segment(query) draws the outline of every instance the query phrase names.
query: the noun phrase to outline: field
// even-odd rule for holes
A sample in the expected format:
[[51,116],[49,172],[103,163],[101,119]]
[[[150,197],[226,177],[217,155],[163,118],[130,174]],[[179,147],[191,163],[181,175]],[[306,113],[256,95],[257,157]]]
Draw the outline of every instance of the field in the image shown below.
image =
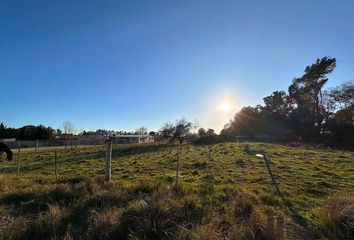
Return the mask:
[[[257,143],[224,143],[202,146],[197,146],[187,143],[182,145],[164,144],[155,144],[145,145],[115,145],[112,154],[112,181],[108,183],[104,182],[105,152],[103,146],[96,147],[58,150],[58,180],[54,176],[54,152],[50,149],[37,152],[24,150],[20,155],[20,175],[17,177],[17,156],[15,151],[14,161],[9,162],[1,158],[0,177],[0,239],[321,239],[354,239],[354,152],[308,147],[291,147],[286,145]],[[254,155],[265,152],[281,192],[280,196],[276,193],[263,159]],[[177,146],[179,147],[180,167],[179,188],[175,187]]]

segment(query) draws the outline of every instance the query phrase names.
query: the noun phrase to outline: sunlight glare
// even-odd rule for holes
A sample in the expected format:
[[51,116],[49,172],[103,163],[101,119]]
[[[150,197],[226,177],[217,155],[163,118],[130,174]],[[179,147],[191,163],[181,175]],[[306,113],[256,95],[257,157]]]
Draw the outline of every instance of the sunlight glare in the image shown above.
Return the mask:
[[220,109],[225,112],[228,112],[231,108],[231,104],[227,101],[223,102],[220,106]]

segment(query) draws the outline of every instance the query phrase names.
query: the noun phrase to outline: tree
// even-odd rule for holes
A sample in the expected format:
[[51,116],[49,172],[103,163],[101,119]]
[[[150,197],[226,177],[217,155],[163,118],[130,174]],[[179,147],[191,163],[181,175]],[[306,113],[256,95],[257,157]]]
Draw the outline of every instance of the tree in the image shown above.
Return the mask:
[[333,100],[333,101],[340,109],[344,109],[350,107],[354,108],[354,81],[348,81],[343,83],[339,86],[331,89],[330,90],[328,94]]
[[329,91],[325,90],[322,94],[322,109],[325,123],[333,116],[335,111],[336,111],[336,106],[337,104],[333,97],[331,95]]
[[308,136],[315,136],[319,134],[324,117],[322,113],[323,113],[322,104],[322,89],[328,80],[328,75],[333,71],[336,66],[336,59],[329,57],[325,57],[321,58],[318,58],[314,64],[310,65],[305,68],[303,76],[299,78],[294,78],[292,83],[289,87],[289,96],[294,108],[296,108],[295,114],[291,115],[299,118],[303,118],[306,122],[303,121],[303,129],[302,133],[307,133]]
[[175,127],[172,123],[168,122],[167,124],[166,122],[160,130],[161,135],[165,138],[171,139],[173,136],[175,131]]
[[8,134],[6,126],[2,123],[0,123],[0,138],[8,138]]
[[[265,130],[264,129],[264,117],[262,109],[262,106],[258,105],[255,107],[250,107],[252,106],[244,107],[234,116],[234,118],[228,126],[233,131],[232,135],[236,136],[237,135],[246,135],[250,137],[254,137],[257,134],[263,134]],[[224,129],[223,134],[224,135],[226,131]],[[232,133],[227,133],[230,134]]]
[[236,135],[244,135],[251,136],[266,134],[281,140],[319,141],[333,145],[342,146],[354,146],[354,81],[345,82],[338,86],[328,90],[324,90],[324,86],[328,80],[328,75],[333,71],[336,66],[336,58],[324,57],[316,60],[313,64],[306,67],[302,76],[298,78],[294,78],[288,89],[288,94],[284,91],[275,91],[270,95],[263,98],[264,102],[264,106],[246,107],[242,108],[234,117],[230,122],[226,124],[220,134],[223,139],[234,140]]
[[178,139],[180,142],[182,144],[185,138],[190,132],[193,128],[194,127],[193,123],[189,122],[182,118],[183,119],[177,120],[176,120],[175,124],[171,123],[172,122],[167,123],[166,122],[162,128],[161,128],[160,132],[162,136],[169,139],[170,141],[174,141],[174,139]]
[[75,129],[73,124],[71,122],[67,121],[65,121],[62,125],[62,136],[64,137],[65,143],[65,147],[66,149],[70,138],[74,133]]
[[17,129],[13,128],[7,128],[2,122],[0,125],[0,138],[15,138],[21,140],[39,140],[50,139],[53,135],[53,129],[50,127],[46,127],[43,125],[34,126],[32,125],[28,125],[21,127]]
[[205,135],[207,136],[211,136],[216,135],[214,129],[209,129],[207,130]]
[[136,133],[140,135],[146,135],[148,131],[149,130],[145,127],[143,126],[141,127],[137,129],[136,128]]
[[265,105],[262,110],[272,116],[276,117],[285,118],[289,113],[291,109],[289,98],[285,91],[274,91],[271,95],[263,98],[263,100]]
[[176,121],[175,130],[173,137],[173,138],[177,138],[180,142],[180,144],[182,144],[184,140],[185,137],[189,134],[193,127],[193,123],[191,122],[189,122],[184,119],[181,119]]
[[203,128],[199,128],[198,133],[199,136],[202,137],[200,136],[205,136],[206,134],[206,130]]
[[327,129],[330,131],[330,141],[331,145],[336,146],[334,145],[340,146],[349,147],[353,148],[354,144],[354,110],[352,107],[348,107],[338,111],[330,118],[326,124]]

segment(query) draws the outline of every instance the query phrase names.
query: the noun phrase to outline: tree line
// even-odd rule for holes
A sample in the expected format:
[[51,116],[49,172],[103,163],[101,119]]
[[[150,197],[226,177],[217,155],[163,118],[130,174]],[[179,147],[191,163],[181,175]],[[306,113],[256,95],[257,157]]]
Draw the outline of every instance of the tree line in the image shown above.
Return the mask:
[[264,135],[273,139],[289,141],[316,142],[325,143],[331,145],[339,145],[354,146],[354,81],[345,82],[334,88],[328,89],[324,89],[325,84],[327,83],[329,74],[332,73],[336,66],[336,59],[329,57],[318,58],[313,64],[306,67],[302,76],[293,79],[287,91],[275,91],[270,95],[263,98],[264,105],[243,107],[234,117],[230,122],[226,124],[220,134],[225,139],[232,139],[236,136],[245,136],[252,137]]
[[35,125],[29,125],[18,128],[15,128],[7,127],[3,124],[5,123],[0,123],[0,139],[15,138],[21,140],[43,140],[52,138],[55,131],[54,129],[50,127],[46,127],[43,125],[33,126]]

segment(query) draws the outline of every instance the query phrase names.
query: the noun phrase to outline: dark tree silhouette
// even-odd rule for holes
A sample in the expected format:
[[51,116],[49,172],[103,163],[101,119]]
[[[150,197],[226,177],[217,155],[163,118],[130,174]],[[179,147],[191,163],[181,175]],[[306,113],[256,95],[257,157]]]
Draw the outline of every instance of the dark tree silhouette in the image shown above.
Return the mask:
[[289,95],[296,110],[292,117],[299,119],[299,118],[303,118],[303,130],[308,136],[316,136],[320,133],[321,125],[323,121],[324,117],[322,113],[322,89],[328,80],[328,75],[333,71],[336,66],[336,59],[329,57],[324,57],[322,58],[318,58],[314,64],[310,65],[305,68],[303,76],[299,78],[294,78],[292,83],[289,87]]
[[271,139],[303,141],[308,142],[340,143],[338,145],[354,145],[353,139],[354,129],[354,81],[345,82],[339,86],[328,90],[323,89],[328,80],[328,75],[336,68],[336,59],[329,57],[318,58],[313,64],[306,67],[302,76],[294,79],[288,89],[288,94],[284,91],[275,91],[270,95],[263,98],[264,102],[264,106],[258,105],[254,107],[249,106],[242,108],[224,128],[220,134],[224,139],[233,140],[236,136],[261,137],[269,137],[260,135],[269,135]]

